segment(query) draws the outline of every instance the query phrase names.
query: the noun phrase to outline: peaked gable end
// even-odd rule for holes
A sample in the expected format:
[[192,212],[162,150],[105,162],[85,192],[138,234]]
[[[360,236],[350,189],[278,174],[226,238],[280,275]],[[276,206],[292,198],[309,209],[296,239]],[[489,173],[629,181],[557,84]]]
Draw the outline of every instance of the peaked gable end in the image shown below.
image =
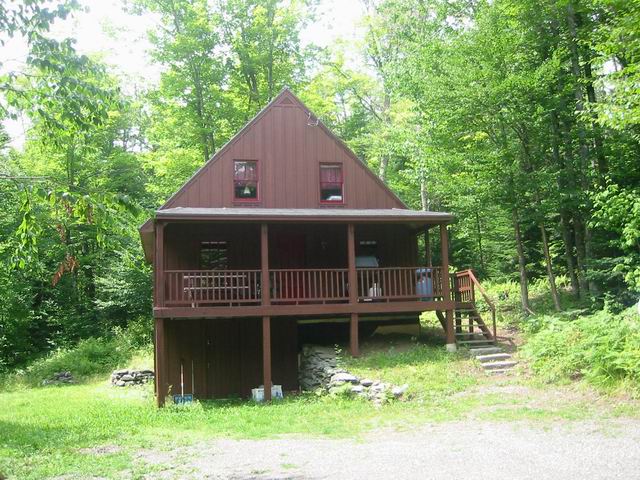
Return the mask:
[[[286,88],[261,111],[235,136],[223,147],[177,192],[160,208],[189,207],[218,208],[223,207],[302,208],[317,208],[321,206],[320,194],[320,164],[341,165],[345,202],[328,207],[367,209],[394,208],[408,208],[395,194],[353,154],[350,149],[313,115],[296,96]],[[234,166],[237,161],[254,162],[257,179],[257,199],[236,199],[234,188]]]

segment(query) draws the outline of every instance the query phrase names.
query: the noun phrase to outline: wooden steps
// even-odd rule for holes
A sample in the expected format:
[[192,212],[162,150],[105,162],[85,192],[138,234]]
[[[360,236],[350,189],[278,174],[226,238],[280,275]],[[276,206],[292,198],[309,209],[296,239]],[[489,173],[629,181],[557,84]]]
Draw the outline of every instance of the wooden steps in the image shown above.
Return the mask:
[[[492,375],[498,375],[510,372],[517,364],[509,353],[505,352],[501,347],[496,345],[496,306],[479,282],[472,270],[465,270],[456,273],[452,283],[452,298],[455,302],[454,315],[454,334],[457,345],[468,348],[471,356],[475,358],[486,373]],[[483,319],[476,305],[476,292],[480,294],[485,302],[490,316],[491,328]],[[436,312],[443,327],[447,331],[445,318],[442,312]]]
[[486,373],[490,375],[500,375],[508,373],[516,366],[518,362],[512,359],[512,355],[505,352],[501,347],[496,346],[492,347],[471,347],[469,351],[471,356],[480,362],[481,366]]

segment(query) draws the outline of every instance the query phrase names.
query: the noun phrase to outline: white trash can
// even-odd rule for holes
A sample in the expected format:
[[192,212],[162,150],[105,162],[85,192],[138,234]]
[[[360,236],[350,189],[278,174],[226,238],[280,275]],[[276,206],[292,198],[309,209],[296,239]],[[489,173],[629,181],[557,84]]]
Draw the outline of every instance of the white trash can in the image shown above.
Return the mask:
[[[260,387],[252,389],[252,397],[254,401],[259,402],[264,402],[264,387],[260,385]],[[279,399],[283,399],[282,386],[280,385],[272,385],[271,390],[271,394],[272,400]]]

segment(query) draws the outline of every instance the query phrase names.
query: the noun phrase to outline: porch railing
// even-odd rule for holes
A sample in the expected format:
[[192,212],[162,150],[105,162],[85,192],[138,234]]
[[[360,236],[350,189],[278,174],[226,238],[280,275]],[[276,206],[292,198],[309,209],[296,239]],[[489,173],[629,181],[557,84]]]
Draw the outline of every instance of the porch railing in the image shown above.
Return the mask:
[[348,269],[276,269],[270,271],[271,300],[272,304],[303,303],[340,303],[347,302],[349,298],[348,285]]
[[360,302],[387,301],[428,301],[439,300],[442,295],[442,267],[417,267],[368,268],[357,268],[358,290],[358,298]]
[[[185,306],[246,305],[256,305],[262,302],[261,269],[250,270],[166,270],[164,282],[164,306],[169,307]],[[433,301],[442,299],[442,267],[414,267],[360,268],[356,269],[357,286],[356,291],[358,302],[399,301]],[[344,303],[349,302],[349,293],[348,268],[340,269],[270,269],[269,274],[271,304],[303,304]]]
[[165,306],[192,306],[257,304],[261,302],[260,270],[166,270],[165,275]]
[[453,285],[452,293],[456,302],[468,303],[473,304],[475,309],[476,299],[476,290],[480,293],[491,315],[491,323],[493,339],[497,339],[496,312],[496,306],[488,294],[482,286],[471,269],[456,272],[452,277]]

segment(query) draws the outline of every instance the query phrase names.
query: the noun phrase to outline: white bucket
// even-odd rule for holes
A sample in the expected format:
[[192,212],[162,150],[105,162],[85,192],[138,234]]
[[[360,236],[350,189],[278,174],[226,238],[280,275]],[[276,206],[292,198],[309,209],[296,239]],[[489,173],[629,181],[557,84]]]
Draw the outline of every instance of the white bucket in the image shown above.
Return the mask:
[[[264,389],[262,386],[257,388],[252,389],[252,397],[254,401],[259,402],[264,402]],[[271,396],[273,400],[278,399],[283,399],[282,386],[280,385],[272,385],[271,390]]]

